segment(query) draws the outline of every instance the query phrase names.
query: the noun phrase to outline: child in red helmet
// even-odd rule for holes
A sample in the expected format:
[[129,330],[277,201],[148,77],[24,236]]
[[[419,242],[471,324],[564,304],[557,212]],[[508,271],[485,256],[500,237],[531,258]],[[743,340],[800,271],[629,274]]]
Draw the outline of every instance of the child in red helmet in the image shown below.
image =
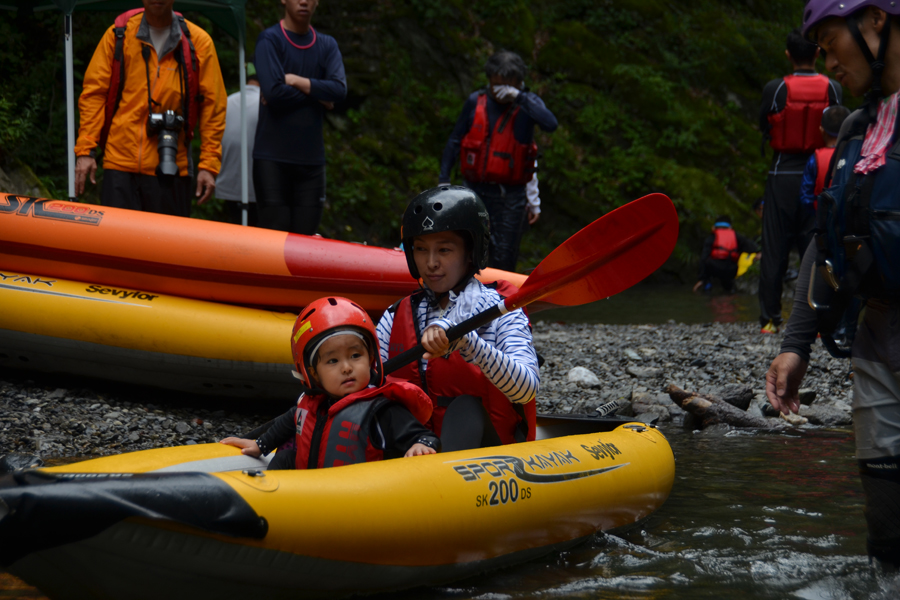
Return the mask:
[[257,440],[229,437],[220,442],[242,448],[242,454],[259,457],[295,437],[297,453],[279,452],[270,464],[269,469],[300,469],[329,467],[367,462],[400,456],[414,456],[436,453],[440,448],[440,440],[423,425],[431,417],[432,407],[428,397],[418,386],[403,382],[384,383],[375,329],[368,314],[351,300],[330,296],[307,305],[295,323],[290,340],[298,377],[307,387],[296,406],[282,416]]
[[425,389],[435,409],[429,426],[441,437],[444,452],[535,440],[536,398],[539,385],[539,366],[528,319],[522,310],[515,310],[457,340],[448,340],[445,332],[450,327],[501,302],[501,298],[515,292],[515,287],[506,282],[484,285],[475,278],[476,272],[487,266],[490,231],[488,211],[476,192],[464,187],[445,185],[423,192],[411,201],[403,217],[401,236],[411,276],[422,281],[422,289],[397,303],[384,313],[377,329],[383,359],[387,360],[420,343],[427,352],[422,360],[397,370],[390,377],[412,382]]

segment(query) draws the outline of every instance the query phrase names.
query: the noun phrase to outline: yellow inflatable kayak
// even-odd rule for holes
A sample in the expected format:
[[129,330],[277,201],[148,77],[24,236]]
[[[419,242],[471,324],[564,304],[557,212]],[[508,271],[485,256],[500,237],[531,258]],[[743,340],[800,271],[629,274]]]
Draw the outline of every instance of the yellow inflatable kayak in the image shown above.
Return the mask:
[[2,269],[0,281],[0,366],[80,375],[196,393],[249,398],[292,399],[298,395],[296,381],[291,377],[292,363],[289,338],[296,315],[175,297],[138,289],[77,282]]
[[[668,496],[674,480],[674,459],[669,445],[659,430],[639,423],[545,418],[539,424],[537,442],[310,471],[265,471],[266,462],[242,456],[232,447],[214,444],[151,450],[0,477],[0,565],[53,598],[267,598],[328,598],[445,583],[525,561],[579,543],[595,533],[635,523],[659,508]],[[574,431],[583,433],[561,437],[546,437]]]

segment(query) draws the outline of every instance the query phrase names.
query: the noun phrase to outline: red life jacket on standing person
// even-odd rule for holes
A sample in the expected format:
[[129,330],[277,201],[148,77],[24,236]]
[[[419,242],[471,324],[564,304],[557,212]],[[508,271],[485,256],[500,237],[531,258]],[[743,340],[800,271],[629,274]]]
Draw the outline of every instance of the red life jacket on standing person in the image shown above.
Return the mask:
[[[524,404],[514,404],[485,376],[477,365],[467,363],[456,351],[448,356],[431,359],[423,369],[420,360],[396,370],[389,378],[411,382],[422,388],[431,400],[433,410],[431,421],[425,425],[440,437],[444,415],[451,401],[461,395],[471,395],[480,398],[503,444],[534,440],[536,431],[536,403],[534,399]],[[423,300],[423,293],[419,292],[402,300],[393,307],[394,316],[389,345],[389,359],[420,343],[421,336],[414,315],[413,297],[417,303]],[[496,287],[501,296],[509,295],[518,289],[507,281],[498,281]]]
[[817,175],[814,189],[814,193],[817,198],[825,188],[825,183],[831,160],[836,148],[834,147],[824,147],[816,150],[815,152],[817,171]]
[[535,143],[523,144],[514,139],[514,122],[522,107],[509,105],[497,120],[493,131],[491,131],[487,111],[487,94],[483,92],[479,94],[472,126],[461,142],[460,168],[461,174],[465,180],[477,183],[492,183],[508,185],[525,185],[531,180],[535,171],[535,161],[537,157],[537,147]]
[[[185,120],[184,130],[186,147],[189,147],[199,115],[200,107],[204,99],[200,92],[199,81],[199,63],[186,22],[181,13],[175,12],[175,17],[182,32],[180,46],[175,50],[177,62],[181,65],[183,81],[182,115]],[[123,54],[124,39],[128,21],[134,16],[144,12],[144,8],[135,8],[119,15],[114,21],[115,47],[110,72],[110,82],[105,109],[105,119],[100,136],[100,149],[105,146],[112,120],[121,100],[125,77],[124,52]]]
[[369,428],[377,412],[386,404],[393,401],[404,405],[424,425],[431,416],[431,402],[421,389],[412,384],[404,382],[390,382],[381,387],[365,389],[345,397],[330,405],[325,395],[309,396],[305,394],[299,398],[295,417],[296,427],[296,469],[323,468],[383,460],[385,440],[371,440]]
[[771,126],[769,133],[771,147],[778,152],[808,154],[824,145],[819,129],[823,112],[829,105],[828,89],[830,82],[826,76],[817,74],[808,76],[800,75],[789,75],[784,77],[784,85],[787,89],[787,99],[784,107],[780,112],[768,114],[768,121]]
[[736,233],[732,228],[716,227],[714,231],[714,240],[712,249],[710,254],[710,258],[718,260],[730,260],[734,262],[738,261],[740,254],[738,251],[738,245]]

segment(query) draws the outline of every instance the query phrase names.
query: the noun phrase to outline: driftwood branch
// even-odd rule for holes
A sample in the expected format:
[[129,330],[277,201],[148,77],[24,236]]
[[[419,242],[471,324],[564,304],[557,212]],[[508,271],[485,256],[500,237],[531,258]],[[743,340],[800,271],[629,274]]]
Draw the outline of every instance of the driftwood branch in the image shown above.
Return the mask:
[[675,403],[684,410],[694,416],[703,428],[718,423],[724,423],[737,427],[773,429],[780,427],[780,423],[771,421],[761,416],[754,416],[733,404],[749,406],[749,399],[746,392],[739,390],[728,390],[732,393],[726,395],[728,399],[715,396],[686,391],[670,383],[664,390]]

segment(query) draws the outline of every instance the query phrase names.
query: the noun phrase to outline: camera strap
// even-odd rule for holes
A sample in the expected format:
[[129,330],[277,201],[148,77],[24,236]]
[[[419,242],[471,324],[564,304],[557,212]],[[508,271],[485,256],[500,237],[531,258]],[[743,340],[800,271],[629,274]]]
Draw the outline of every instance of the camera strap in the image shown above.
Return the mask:
[[142,44],[142,54],[145,64],[145,70],[147,83],[148,99],[148,103],[149,115],[154,112],[153,104],[159,106],[159,103],[152,99],[151,88],[151,83],[149,71],[150,45]]

